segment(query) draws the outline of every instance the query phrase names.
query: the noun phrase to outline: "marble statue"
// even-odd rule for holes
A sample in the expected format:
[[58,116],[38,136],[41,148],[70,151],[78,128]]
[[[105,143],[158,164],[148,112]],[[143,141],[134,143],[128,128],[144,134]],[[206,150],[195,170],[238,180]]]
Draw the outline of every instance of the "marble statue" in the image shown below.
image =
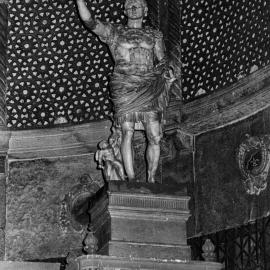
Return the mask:
[[[108,180],[124,180],[122,169],[120,169],[119,162],[123,163],[126,174],[129,181],[135,178],[133,162],[133,157],[132,142],[134,130],[141,129],[145,130],[147,141],[146,157],[148,167],[147,171],[148,175],[147,180],[149,182],[154,183],[160,155],[160,142],[162,135],[162,122],[164,111],[168,101],[168,93],[171,86],[175,79],[173,70],[169,68],[168,62],[166,58],[162,32],[143,26],[143,20],[147,16],[148,8],[145,0],[126,0],[124,7],[124,12],[127,17],[127,25],[118,25],[100,21],[93,16],[85,4],[84,0],[76,0],[80,16],[87,28],[98,36],[100,40],[108,45],[115,62],[114,74],[111,78],[111,94],[114,107],[114,128],[120,130],[121,133],[120,140],[113,140],[107,143],[103,142],[97,154],[97,159],[101,162],[102,158],[105,164],[105,174]],[[114,157],[115,167],[107,165],[112,163]],[[118,179],[112,179],[116,177],[117,173]],[[113,142],[114,147],[110,146]]]

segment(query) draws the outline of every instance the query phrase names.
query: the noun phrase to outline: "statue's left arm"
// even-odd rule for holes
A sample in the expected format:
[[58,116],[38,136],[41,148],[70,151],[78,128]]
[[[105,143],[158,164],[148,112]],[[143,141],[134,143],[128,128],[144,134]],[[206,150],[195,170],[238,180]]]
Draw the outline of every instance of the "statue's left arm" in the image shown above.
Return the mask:
[[164,76],[166,79],[169,87],[175,80],[175,75],[172,68],[168,66],[168,61],[166,53],[165,45],[164,43],[163,34],[159,31],[156,35],[156,40],[154,49],[156,58],[157,58],[158,62],[156,66],[158,67],[163,66],[164,72],[165,70]]
[[155,56],[158,61],[158,64],[156,65],[165,64],[167,59],[166,58],[165,46],[164,42],[163,35],[160,31],[158,31],[155,37],[155,43],[154,50]]

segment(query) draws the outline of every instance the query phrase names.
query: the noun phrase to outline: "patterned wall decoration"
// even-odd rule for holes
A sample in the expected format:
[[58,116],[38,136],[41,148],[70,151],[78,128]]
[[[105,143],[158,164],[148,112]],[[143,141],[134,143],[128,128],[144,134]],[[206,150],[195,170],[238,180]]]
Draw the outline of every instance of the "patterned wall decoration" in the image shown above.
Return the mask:
[[270,29],[269,25],[270,11],[270,2],[267,0],[195,0],[182,0],[182,14],[181,18],[182,36],[182,61],[184,65],[183,70],[183,97],[186,102],[191,101],[197,98],[214,92],[231,84],[270,63]]
[[6,82],[6,75],[7,57],[6,53],[7,45],[7,38],[8,28],[7,30],[8,24],[8,9],[6,4],[0,2],[0,125],[5,125],[5,102]]
[[[99,41],[97,37],[90,33],[82,24],[78,16],[75,1],[71,0],[10,0],[9,7],[8,75],[7,108],[8,112],[7,127],[17,129],[43,127],[66,123],[80,123],[104,119],[111,114],[111,106],[109,102],[108,77],[113,69],[112,61],[106,46]],[[125,20],[122,11],[122,0],[100,0],[92,2],[90,7],[100,19],[107,21],[109,20],[115,23],[121,23]]]
[[[113,69],[113,64],[106,46],[102,43],[84,27],[79,19],[74,0],[10,0],[10,8],[8,51],[9,60],[7,102],[8,115],[7,120],[7,127],[15,129],[36,128],[68,123],[73,124],[102,120],[113,112],[109,100],[108,77]],[[268,25],[270,14],[270,2],[266,0],[259,0],[255,2],[251,0],[182,0],[170,1],[148,0],[150,12],[150,22],[164,31],[166,43],[169,49],[173,46],[175,41],[182,43],[183,81],[183,98],[186,103],[198,98],[210,94],[230,85],[242,78],[270,63],[270,29]],[[122,10],[124,0],[93,0],[89,6],[103,20],[118,23],[126,22]]]

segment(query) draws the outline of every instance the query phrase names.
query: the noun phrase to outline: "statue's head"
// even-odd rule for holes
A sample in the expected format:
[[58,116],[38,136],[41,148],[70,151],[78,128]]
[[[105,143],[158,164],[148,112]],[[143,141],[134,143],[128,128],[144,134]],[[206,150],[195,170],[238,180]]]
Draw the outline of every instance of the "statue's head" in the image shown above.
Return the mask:
[[133,13],[136,12],[138,17],[139,16],[146,17],[147,15],[148,9],[147,5],[146,0],[126,0],[125,3],[124,8],[125,6],[125,15],[126,15],[130,18],[134,18],[132,17],[137,16]]

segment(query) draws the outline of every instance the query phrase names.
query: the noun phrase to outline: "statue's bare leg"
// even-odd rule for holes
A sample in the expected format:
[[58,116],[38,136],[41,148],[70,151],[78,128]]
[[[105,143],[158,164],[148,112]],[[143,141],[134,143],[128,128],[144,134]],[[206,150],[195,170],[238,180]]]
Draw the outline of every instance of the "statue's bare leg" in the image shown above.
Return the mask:
[[133,180],[135,177],[135,175],[133,165],[133,159],[132,140],[134,132],[134,128],[135,124],[132,122],[124,122],[121,127],[122,127],[122,135],[121,152],[124,164],[125,170],[129,180]]
[[148,180],[146,180],[150,183],[154,183],[155,181],[155,176],[158,165],[160,154],[160,143],[161,137],[160,126],[160,122],[158,121],[150,121],[152,122],[148,122],[144,123],[146,134],[148,141],[147,149],[146,151],[146,155],[148,166]]

